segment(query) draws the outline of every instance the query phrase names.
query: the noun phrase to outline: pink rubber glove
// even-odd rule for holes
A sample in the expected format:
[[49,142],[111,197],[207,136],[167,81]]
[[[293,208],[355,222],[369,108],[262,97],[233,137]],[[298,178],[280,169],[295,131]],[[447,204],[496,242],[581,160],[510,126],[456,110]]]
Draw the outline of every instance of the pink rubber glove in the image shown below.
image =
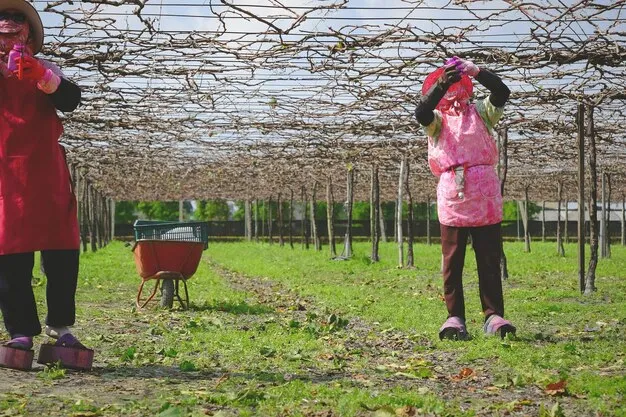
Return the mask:
[[456,67],[463,73],[469,76],[474,77],[478,74],[480,70],[479,67],[472,62],[468,60],[464,60],[459,58],[457,58]]
[[57,75],[50,69],[45,68],[37,59],[29,55],[23,55],[16,60],[19,70],[14,71],[14,75],[17,76],[21,75],[20,79],[33,80],[37,82],[37,87],[42,91],[48,94],[54,93],[57,89],[61,81],[60,77]]
[[18,69],[14,70],[14,75],[19,76],[21,75],[20,79],[22,79],[38,81],[42,79],[45,73],[46,69],[37,59],[29,55],[24,54],[20,57],[18,57],[15,61],[17,65]]

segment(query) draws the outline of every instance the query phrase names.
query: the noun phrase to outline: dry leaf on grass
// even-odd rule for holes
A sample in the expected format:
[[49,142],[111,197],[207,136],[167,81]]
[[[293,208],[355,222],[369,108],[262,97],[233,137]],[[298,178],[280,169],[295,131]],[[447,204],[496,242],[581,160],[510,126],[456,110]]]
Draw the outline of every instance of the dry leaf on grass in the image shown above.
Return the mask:
[[566,389],[567,381],[563,380],[561,380],[555,383],[548,384],[545,390],[546,394],[554,396],[561,395],[565,395],[566,393]]
[[469,378],[470,378],[476,375],[473,369],[469,368],[462,368],[458,375],[455,375],[450,378],[454,381],[458,381]]

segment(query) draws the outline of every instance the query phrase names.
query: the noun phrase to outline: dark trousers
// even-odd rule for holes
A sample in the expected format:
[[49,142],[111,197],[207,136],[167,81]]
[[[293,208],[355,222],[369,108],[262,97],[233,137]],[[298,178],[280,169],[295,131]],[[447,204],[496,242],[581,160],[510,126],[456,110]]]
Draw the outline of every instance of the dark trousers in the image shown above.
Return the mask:
[[[31,283],[34,263],[34,252],[0,256],[0,309],[2,313],[5,326],[10,335],[20,334],[28,336],[34,336],[41,333],[41,325],[38,317],[36,304]],[[45,324],[53,326],[69,326],[75,323],[75,295],[77,284],[79,261],[79,250],[46,250],[41,252],[47,279],[46,295],[48,311]]]
[[441,225],[441,234],[443,261],[444,296],[449,315],[449,317],[457,316],[465,320],[465,310],[464,295],[462,283],[462,276],[468,236],[471,235],[476,258],[479,281],[479,293],[483,311],[486,319],[494,313],[504,317],[504,306],[500,268],[501,252],[501,224],[478,227],[456,227]]

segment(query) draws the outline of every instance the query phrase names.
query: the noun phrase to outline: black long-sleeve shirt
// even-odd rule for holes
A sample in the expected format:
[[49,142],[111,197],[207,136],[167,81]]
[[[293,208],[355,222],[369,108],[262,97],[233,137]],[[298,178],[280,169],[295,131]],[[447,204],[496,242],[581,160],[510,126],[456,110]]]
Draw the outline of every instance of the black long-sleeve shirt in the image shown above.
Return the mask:
[[76,109],[80,102],[81,98],[81,90],[76,84],[64,78],[61,78],[61,82],[55,92],[50,95],[51,99],[58,110],[65,112],[70,112]]

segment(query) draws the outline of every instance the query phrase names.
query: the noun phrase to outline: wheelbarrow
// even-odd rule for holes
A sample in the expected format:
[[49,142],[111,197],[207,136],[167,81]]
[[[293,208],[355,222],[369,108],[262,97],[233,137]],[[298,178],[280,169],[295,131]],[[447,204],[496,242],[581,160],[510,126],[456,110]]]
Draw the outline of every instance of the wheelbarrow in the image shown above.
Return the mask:
[[[179,302],[183,309],[189,308],[189,295],[186,281],[195,274],[203,252],[208,246],[208,223],[202,222],[162,222],[139,220],[134,223],[135,243],[132,249],[137,270],[142,280],[137,293],[136,304],[138,308],[143,308],[155,297],[157,290],[161,287],[161,295],[160,306],[171,308],[175,299]],[[146,299],[142,300],[144,285],[151,280],[155,280],[155,284],[151,293]],[[180,292],[181,283],[184,290],[184,298]]]

